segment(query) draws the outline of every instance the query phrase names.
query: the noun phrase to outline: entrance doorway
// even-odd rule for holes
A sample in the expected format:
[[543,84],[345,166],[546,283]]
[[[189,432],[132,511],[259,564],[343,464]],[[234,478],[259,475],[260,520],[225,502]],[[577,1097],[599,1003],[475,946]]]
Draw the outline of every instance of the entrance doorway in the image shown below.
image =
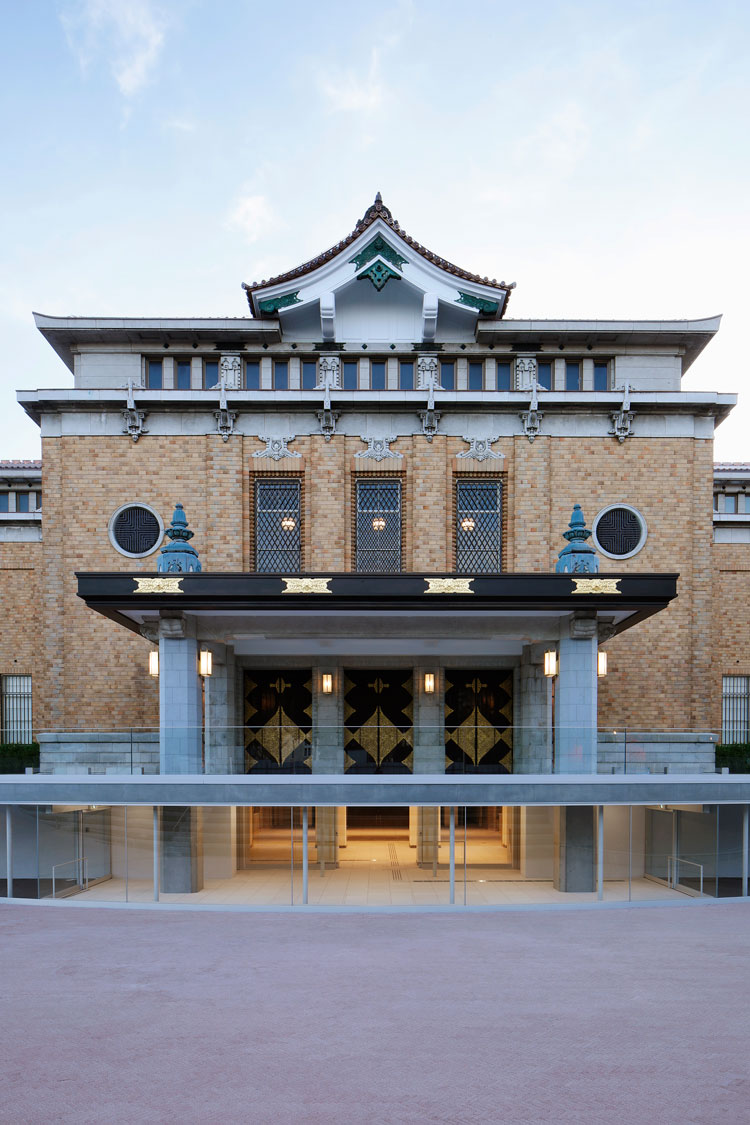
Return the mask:
[[394,829],[408,832],[409,826],[409,807],[364,807],[348,806],[347,811],[347,829],[348,833],[356,834],[368,829]]

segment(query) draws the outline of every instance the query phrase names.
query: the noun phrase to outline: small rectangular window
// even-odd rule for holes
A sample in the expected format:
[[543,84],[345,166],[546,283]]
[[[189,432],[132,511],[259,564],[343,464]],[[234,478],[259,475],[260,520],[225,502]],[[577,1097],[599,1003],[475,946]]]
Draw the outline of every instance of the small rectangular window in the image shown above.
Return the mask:
[[452,362],[443,362],[440,366],[440,381],[441,387],[445,390],[455,390],[455,364]]
[[274,389],[281,390],[288,390],[289,383],[288,366],[288,361],[274,361]]
[[456,569],[458,573],[500,573],[502,568],[502,484],[500,480],[486,480],[473,479],[456,482]]
[[738,498],[738,512],[741,514],[750,514],[750,495],[742,494]]
[[343,389],[348,391],[357,390],[358,384],[358,363],[355,361],[345,361],[343,365]]
[[30,675],[3,675],[0,679],[0,741],[5,743],[26,744],[32,741],[32,679]]
[[565,387],[566,391],[576,391],[580,390],[580,363],[573,361],[566,361],[565,370]]
[[356,572],[396,573],[401,571],[401,482],[397,480],[358,480],[356,486]]
[[594,362],[594,392],[606,392],[608,389],[608,363]]
[[402,390],[414,390],[414,363],[411,361],[401,361],[399,367],[399,388]]
[[317,363],[314,361],[303,361],[302,366],[302,390],[314,390],[317,382]]
[[216,387],[219,381],[219,364],[218,360],[206,360],[204,363],[204,388],[209,389]]
[[181,390],[189,390],[191,386],[191,364],[190,360],[177,360],[176,365],[175,377],[176,383],[176,389]]
[[28,513],[30,510],[30,496],[28,492],[16,492],[16,511],[20,513]]
[[468,374],[468,389],[471,391],[478,391],[483,389],[483,363],[479,362],[470,362]]
[[146,389],[162,389],[163,371],[163,364],[161,360],[146,360]]
[[301,569],[300,484],[299,480],[277,479],[256,481],[255,536],[256,571],[260,573],[298,573]]
[[497,376],[497,390],[502,391],[510,391],[511,387],[511,362],[498,361],[496,366]]
[[379,361],[375,361],[371,363],[371,389],[377,391],[382,391],[386,389],[386,366],[385,362]]
[[552,364],[548,361],[540,361],[537,366],[537,380],[540,387],[547,390],[551,390],[552,382]]
[[742,743],[750,740],[750,676],[722,676],[722,743]]
[[9,513],[9,492],[2,492],[0,495],[0,513]]
[[737,514],[737,496],[733,494],[726,494],[724,497],[724,514]]
[[246,388],[252,390],[260,390],[260,363],[257,361],[247,361],[245,366],[246,382]]

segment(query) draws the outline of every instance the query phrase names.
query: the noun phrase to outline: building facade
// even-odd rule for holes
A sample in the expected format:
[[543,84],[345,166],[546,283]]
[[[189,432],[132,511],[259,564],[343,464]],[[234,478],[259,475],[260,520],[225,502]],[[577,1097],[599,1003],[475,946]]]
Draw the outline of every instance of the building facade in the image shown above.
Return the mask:
[[[4,741],[39,740],[41,774],[23,785],[67,783],[78,827],[66,889],[82,890],[84,786],[173,780],[183,797],[108,805],[109,869],[97,887],[118,883],[124,824],[145,834],[156,807],[150,853],[159,855],[158,894],[203,894],[207,865],[236,879],[288,819],[306,881],[309,861],[335,871],[361,831],[406,834],[417,870],[446,867],[455,902],[456,831],[474,831],[488,863],[564,893],[594,894],[626,867],[631,894],[635,830],[637,878],[695,889],[688,867],[747,886],[747,812],[735,784],[724,812],[725,852],[697,862],[697,837],[720,839],[714,751],[719,740],[747,741],[750,669],[747,665],[750,469],[713,464],[713,431],[736,402],[733,394],[684,392],[680,379],[719,328],[719,321],[527,321],[507,316],[513,285],[474,276],[408,237],[379,197],[350,234],[328,251],[281,276],[246,287],[248,317],[197,320],[36,317],[37,326],[60,357],[71,388],[18,392],[20,405],[42,429],[42,464],[3,462],[0,475],[0,559],[4,606],[2,663]],[[603,802],[575,799],[569,780],[614,775],[646,788],[658,778],[703,778],[712,800]],[[225,784],[206,806],[184,801],[186,777]],[[556,803],[517,784],[523,778],[556,779]],[[40,836],[39,803],[20,813]]]

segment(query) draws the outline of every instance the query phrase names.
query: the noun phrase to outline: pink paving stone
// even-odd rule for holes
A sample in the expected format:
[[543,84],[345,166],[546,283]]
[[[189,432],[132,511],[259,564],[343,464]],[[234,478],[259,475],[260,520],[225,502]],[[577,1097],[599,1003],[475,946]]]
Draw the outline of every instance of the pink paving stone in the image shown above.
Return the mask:
[[242,913],[0,906],[2,950],[2,1086],[0,1120],[9,1123],[230,1122],[276,1123],[553,1122],[742,1122],[750,1120],[750,904],[661,908],[437,913]]

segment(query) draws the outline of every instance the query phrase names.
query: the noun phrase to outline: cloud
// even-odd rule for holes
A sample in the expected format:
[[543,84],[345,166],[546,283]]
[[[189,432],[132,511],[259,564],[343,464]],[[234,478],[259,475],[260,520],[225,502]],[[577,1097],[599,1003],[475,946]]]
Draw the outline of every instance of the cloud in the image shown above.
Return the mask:
[[94,59],[104,55],[122,96],[131,99],[149,82],[164,44],[167,21],[163,13],[149,0],[74,0],[62,14],[61,18],[68,43],[84,71],[89,67]]
[[258,194],[250,194],[240,197],[234,204],[227,218],[227,227],[243,234],[247,241],[253,242],[275,230],[279,227],[279,221],[266,197]]
[[381,75],[379,48],[373,47],[370,53],[369,67],[365,76],[351,68],[318,79],[318,84],[321,92],[328,102],[330,111],[368,112],[380,108],[385,100],[385,88]]

